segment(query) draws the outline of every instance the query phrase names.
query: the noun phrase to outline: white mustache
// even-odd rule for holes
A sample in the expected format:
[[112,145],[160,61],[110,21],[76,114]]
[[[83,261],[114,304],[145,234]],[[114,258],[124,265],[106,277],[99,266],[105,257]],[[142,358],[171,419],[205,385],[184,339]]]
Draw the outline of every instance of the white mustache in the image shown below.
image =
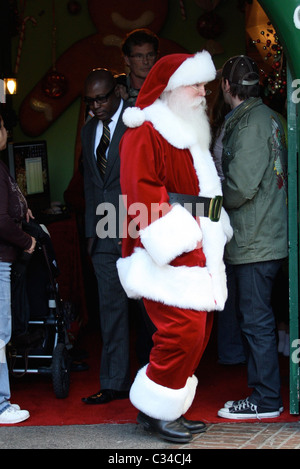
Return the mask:
[[200,96],[198,97],[197,97],[192,101],[191,106],[192,109],[199,109],[203,111],[205,110],[207,105],[205,97]]
[[206,98],[202,96],[200,96],[196,98],[195,99],[193,102],[193,104],[204,106],[206,106]]

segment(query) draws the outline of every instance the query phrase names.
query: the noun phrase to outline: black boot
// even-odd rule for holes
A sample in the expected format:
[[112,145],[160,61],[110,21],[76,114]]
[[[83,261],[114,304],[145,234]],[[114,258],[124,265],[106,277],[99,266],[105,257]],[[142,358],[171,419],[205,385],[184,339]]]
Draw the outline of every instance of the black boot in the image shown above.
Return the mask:
[[206,430],[206,426],[203,422],[199,421],[195,421],[184,419],[186,418],[182,416],[176,421],[178,422],[186,428],[193,434],[205,432]]
[[152,418],[141,412],[140,412],[137,417],[138,422],[143,425],[144,429],[151,432],[152,431],[159,435],[163,439],[177,443],[187,443],[192,439],[192,435],[190,431],[181,423],[177,420],[173,421],[168,421],[156,419]]

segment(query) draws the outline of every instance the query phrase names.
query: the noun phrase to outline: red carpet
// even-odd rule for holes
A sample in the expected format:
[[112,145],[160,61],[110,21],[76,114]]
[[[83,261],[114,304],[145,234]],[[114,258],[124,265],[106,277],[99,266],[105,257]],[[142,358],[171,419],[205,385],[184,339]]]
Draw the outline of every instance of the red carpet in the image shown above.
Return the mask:
[[[54,394],[50,377],[39,375],[27,375],[22,378],[11,378],[12,402],[18,403],[21,407],[29,410],[31,418],[17,425],[22,426],[76,425],[107,423],[132,423],[136,421],[137,410],[133,407],[128,399],[115,401],[99,406],[89,406],[81,402],[81,398],[94,393],[99,390],[99,343],[97,334],[92,334],[86,338],[86,349],[89,354],[89,358],[85,360],[89,366],[89,371],[72,372],[69,396],[65,399],[57,399]],[[196,373],[199,381],[197,392],[192,408],[188,412],[187,417],[208,423],[241,422],[222,419],[217,416],[217,410],[223,406],[224,402],[230,399],[238,399],[246,397],[249,393],[247,386],[246,366],[222,366],[217,364],[215,340],[212,339]],[[282,393],[285,409],[279,418],[264,420],[268,422],[291,422],[300,420],[299,416],[289,415],[289,372],[288,359],[281,356],[280,360],[282,384]],[[133,370],[133,377],[136,370],[136,366]]]

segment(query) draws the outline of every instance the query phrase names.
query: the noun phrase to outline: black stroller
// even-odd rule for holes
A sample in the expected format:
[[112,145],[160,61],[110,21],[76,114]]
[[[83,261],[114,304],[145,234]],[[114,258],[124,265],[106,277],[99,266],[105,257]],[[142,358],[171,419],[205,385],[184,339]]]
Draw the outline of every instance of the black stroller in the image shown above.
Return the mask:
[[72,347],[69,342],[67,330],[69,326],[70,316],[70,307],[60,299],[56,279],[59,273],[51,240],[47,230],[34,221],[23,224],[23,230],[38,240],[34,254],[23,253],[12,266],[11,277],[12,321],[12,337],[7,349],[7,359],[10,371],[13,376],[20,377],[28,373],[37,374],[51,374],[54,391],[57,398],[65,398],[69,395],[71,363],[69,352]]

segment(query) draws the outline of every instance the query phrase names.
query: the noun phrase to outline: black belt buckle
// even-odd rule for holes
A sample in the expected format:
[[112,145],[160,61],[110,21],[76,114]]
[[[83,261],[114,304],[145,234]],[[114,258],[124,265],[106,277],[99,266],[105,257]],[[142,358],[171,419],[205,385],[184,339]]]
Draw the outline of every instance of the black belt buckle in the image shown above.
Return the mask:
[[223,197],[221,196],[215,196],[215,197],[211,199],[209,206],[208,216],[210,219],[210,220],[215,222],[219,221],[221,213],[222,205],[223,201]]

